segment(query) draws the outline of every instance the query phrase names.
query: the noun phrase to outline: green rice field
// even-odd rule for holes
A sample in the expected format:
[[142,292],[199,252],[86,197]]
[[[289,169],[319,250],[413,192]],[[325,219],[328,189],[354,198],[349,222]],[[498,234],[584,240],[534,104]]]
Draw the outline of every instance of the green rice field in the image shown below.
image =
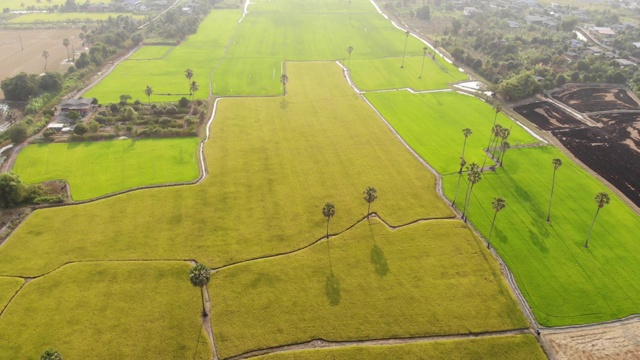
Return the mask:
[[3,310],[13,296],[20,288],[24,284],[24,280],[19,278],[5,277],[0,277],[0,312]]
[[[635,241],[634,230],[640,228],[640,218],[618,198],[612,195],[612,204],[603,209],[592,235],[594,243],[589,249],[582,248],[596,208],[593,198],[598,191],[605,191],[606,187],[554,148],[550,147],[510,149],[504,157],[504,168],[500,168],[497,173],[485,172],[482,181],[475,186],[469,209],[471,223],[487,238],[494,213],[490,203],[498,195],[506,199],[508,206],[498,215],[493,236],[493,244],[514,274],[520,288],[541,325],[552,326],[590,323],[620,318],[640,312],[640,287],[632,280],[640,271],[640,266],[631,254],[640,252],[640,245]],[[458,176],[459,160],[464,140],[461,129],[468,127],[474,131],[468,140],[465,157],[469,162],[483,163],[483,149],[487,144],[494,113],[490,106],[470,97],[452,93],[439,93],[414,95],[404,92],[370,94],[366,95],[411,147],[441,173],[448,174],[444,178],[445,195],[452,201],[454,197]],[[564,161],[557,178],[552,224],[546,222],[553,167],[550,160],[557,157]],[[514,145],[535,143],[535,139],[514,123],[509,141]],[[461,188],[455,206],[463,206],[467,175],[463,173]],[[501,117],[498,123],[510,127],[511,122]],[[459,111],[464,103],[465,114]]]
[[174,262],[133,262],[71,264],[27,283],[7,308],[0,319],[0,359],[37,359],[45,349],[56,348],[65,359],[82,359],[98,353],[101,358],[120,359],[156,359],[160,358],[183,359],[210,359],[211,352],[206,335],[201,327],[199,289],[192,286],[188,280],[189,264]]
[[141,186],[193,181],[199,176],[197,158],[198,138],[176,138],[172,139],[119,140],[96,142],[43,144],[28,145],[19,155],[13,169],[25,183],[37,183],[50,180],[64,179],[68,182],[73,200],[84,200],[111,193]]
[[[444,92],[421,94],[412,94],[406,91],[383,93],[369,93],[365,96],[372,104],[391,124],[409,145],[442,175],[459,171],[464,139],[462,129],[469,128],[474,133],[466,140],[465,159],[468,164],[475,162],[481,165],[484,161],[485,155],[483,149],[488,146],[490,132],[495,116],[495,111],[490,105],[476,98],[455,92]],[[497,123],[511,129],[509,141],[512,146],[538,143],[538,141],[520,126],[499,112]],[[486,165],[492,164],[489,158]]]

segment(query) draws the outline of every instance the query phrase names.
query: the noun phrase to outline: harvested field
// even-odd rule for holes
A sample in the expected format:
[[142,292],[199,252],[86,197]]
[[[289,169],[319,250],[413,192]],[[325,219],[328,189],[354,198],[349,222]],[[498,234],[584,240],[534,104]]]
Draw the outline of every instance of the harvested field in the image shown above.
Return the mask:
[[[578,159],[617,188],[636,205],[640,207],[640,112],[627,109],[633,104],[638,105],[625,89],[609,88],[585,88],[562,92],[563,96],[555,96],[578,110],[598,110],[597,105],[610,112],[590,115],[590,118],[602,124],[602,127],[589,127],[558,107],[548,102],[543,101],[516,107],[514,110],[542,129],[549,131]],[[598,100],[579,106],[572,102],[580,93],[585,94],[587,90],[598,90],[600,95],[607,92],[616,97],[614,101],[604,104]],[[611,106],[618,104],[618,108],[612,109]]]
[[550,344],[553,352],[557,360],[611,360],[634,359],[640,358],[640,322],[634,322],[626,324],[600,327],[592,329],[577,330],[543,335],[544,339]]
[[620,88],[590,87],[578,88],[570,87],[566,89],[553,94],[554,98],[581,112],[595,112],[615,110],[640,110],[640,104],[630,94],[626,89]]
[[554,132],[554,136],[575,156],[594,171],[611,183],[630,199],[635,204],[640,206],[640,152],[630,147],[625,141],[630,141],[636,148],[640,145],[640,141],[628,139],[623,140],[626,129],[611,127],[606,127],[602,129],[588,128]]
[[569,128],[583,125],[582,123],[560,108],[553,104],[545,101],[542,101],[520,106],[512,109],[540,128],[547,131],[562,128]]
[[[75,29],[51,29],[47,30],[0,30],[0,80],[9,77],[17,75],[21,72],[34,73],[40,73],[44,71],[45,60],[42,56],[43,51],[47,50],[49,54],[47,70],[65,72],[69,64],[66,62],[67,56],[67,50],[62,44],[62,39],[66,38],[70,39],[72,45],[77,49],[81,49],[81,42],[77,37],[79,30]],[[4,98],[3,94],[0,90],[0,98]],[[21,47],[20,40],[21,39],[23,49]]]

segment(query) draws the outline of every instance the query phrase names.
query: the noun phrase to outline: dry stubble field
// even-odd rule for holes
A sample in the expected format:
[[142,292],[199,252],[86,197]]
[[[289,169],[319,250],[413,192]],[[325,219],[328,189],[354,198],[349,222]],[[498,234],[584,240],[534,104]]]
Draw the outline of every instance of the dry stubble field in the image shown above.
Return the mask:
[[[44,71],[45,60],[42,56],[43,51],[47,50],[49,54],[47,70],[52,71],[66,71],[68,65],[63,64],[67,57],[67,50],[62,44],[64,37],[69,39],[77,51],[81,46],[81,42],[78,37],[80,29],[48,29],[46,30],[0,30],[0,80],[17,75],[21,72],[34,73],[40,73]],[[4,94],[0,90],[0,99],[4,98]],[[22,45],[24,50],[21,49],[20,39],[22,39]]]

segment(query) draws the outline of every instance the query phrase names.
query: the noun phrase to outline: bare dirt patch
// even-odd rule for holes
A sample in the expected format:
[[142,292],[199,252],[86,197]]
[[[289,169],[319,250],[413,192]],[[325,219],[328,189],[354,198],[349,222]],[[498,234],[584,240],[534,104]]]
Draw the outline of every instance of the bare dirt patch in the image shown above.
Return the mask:
[[640,104],[629,94],[628,90],[623,88],[603,87],[569,87],[553,94],[554,98],[566,104],[576,110],[584,113],[617,110],[640,110]]
[[540,128],[547,131],[554,130],[561,128],[572,128],[582,126],[583,124],[565,111],[551,103],[545,101],[543,102],[537,102],[520,106],[513,109],[515,111],[526,118]]
[[[81,41],[78,37],[80,29],[48,29],[46,30],[0,30],[0,80],[19,74],[21,72],[34,73],[38,74],[44,72],[45,59],[42,56],[43,51],[48,51],[49,55],[47,69],[49,71],[57,71],[64,72],[71,65],[65,61],[67,58],[67,49],[63,46],[62,42],[64,38],[68,38],[76,51],[81,50]],[[5,97],[0,90],[0,99]],[[71,44],[68,51],[71,52]],[[22,40],[22,50],[20,40]]]
[[596,360],[603,360],[640,359],[640,322],[629,323],[629,324],[605,326],[599,328],[569,331],[556,333],[547,333],[543,335],[544,338],[551,347],[557,360],[581,360],[585,359]]

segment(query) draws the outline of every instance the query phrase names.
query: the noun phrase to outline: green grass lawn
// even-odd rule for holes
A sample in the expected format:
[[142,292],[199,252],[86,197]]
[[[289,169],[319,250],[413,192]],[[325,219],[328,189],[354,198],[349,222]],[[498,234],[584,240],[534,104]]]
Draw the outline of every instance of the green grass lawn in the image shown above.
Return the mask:
[[[415,90],[427,90],[447,88],[449,83],[460,81],[469,78],[465,74],[459,71],[455,66],[450,64],[441,58],[436,57],[437,64],[429,56],[425,57],[423,73],[420,79],[423,57],[419,56],[405,57],[404,68],[400,68],[402,61],[402,56],[370,60],[357,60],[355,49],[349,65],[351,77],[360,90],[372,90],[402,88],[411,88]],[[348,61],[343,61],[346,67]]]
[[0,318],[0,359],[37,359],[46,348],[56,348],[65,359],[107,358],[112,359],[210,359],[211,352],[206,335],[201,324],[201,306],[200,289],[192,286],[188,279],[190,264],[174,262],[156,262],[134,263],[111,263],[71,264],[26,284]]
[[249,98],[220,100],[211,138],[205,145],[209,174],[201,185],[139,191],[89,204],[35,211],[0,248],[0,274],[41,274],[71,260],[140,259],[198,259],[213,267],[244,259],[291,250],[308,244],[325,234],[325,221],[320,210],[326,201],[334,202],[338,211],[332,221],[332,231],[344,230],[365,215],[367,208],[361,193],[368,186],[376,186],[380,198],[372,205],[388,222],[399,225],[419,218],[452,216],[452,210],[435,194],[435,176],[410,154],[365,102],[353,92],[344,79],[336,63],[290,63],[289,67],[290,79],[287,98]]
[[[491,200],[499,195],[506,199],[508,207],[498,214],[492,242],[513,272],[521,290],[526,297],[539,322],[548,326],[590,323],[620,318],[640,312],[640,285],[636,280],[640,274],[640,266],[635,255],[640,253],[636,232],[640,227],[640,217],[602,184],[554,148],[546,148],[509,150],[505,159],[505,169],[500,169],[497,174],[485,173],[484,179],[475,187],[470,208],[471,220],[484,236],[488,236],[492,215]],[[607,191],[612,197],[611,203],[601,210],[591,236],[589,250],[582,247],[597,207],[593,197],[600,191]],[[552,158],[562,158],[563,164],[557,173],[551,225],[546,222],[553,169]],[[448,196],[452,198],[457,176],[446,176],[445,189]],[[467,185],[463,180],[462,189]]]
[[212,316],[219,355],[226,357],[253,350],[317,339],[334,340],[372,339],[495,331],[527,327],[527,323],[501,275],[498,265],[462,221],[441,220],[418,224],[393,231],[374,218],[370,224],[365,221],[346,233],[295,254],[237,265],[214,273],[209,289],[214,311]]
[[385,360],[408,359],[438,359],[461,360],[510,360],[514,359],[523,360],[542,360],[546,358],[533,336],[527,335],[520,336],[509,336],[479,339],[461,340],[378,346],[350,346],[334,349],[320,349],[293,351],[255,357],[259,360],[306,360],[339,359],[364,360],[373,359]]
[[196,98],[207,99],[209,92],[209,79],[210,73],[223,55],[229,40],[234,32],[241,14],[240,10],[213,10],[202,22],[197,33],[191,36],[162,59],[141,61],[138,59],[149,56],[148,47],[141,47],[142,55],[134,55],[133,60],[126,60],[119,64],[111,74],[87,92],[84,96],[98,98],[102,104],[119,101],[120,94],[129,94],[135,99],[145,99],[144,90],[148,84],[155,92],[151,97],[151,102],[165,102],[178,100],[184,96],[189,97],[188,79],[184,75],[185,69],[190,68],[195,72],[192,81],[196,81],[201,89],[196,94]]
[[[487,147],[495,115],[492,106],[476,98],[455,92],[441,92],[415,95],[405,91],[398,92],[370,93],[364,95],[398,132],[409,145],[435,168],[441,174],[458,172],[464,139],[462,132],[463,128],[470,128],[473,134],[468,138],[465,153],[467,163],[475,162],[482,165],[485,155],[483,149]],[[511,129],[511,134],[508,140],[512,146],[534,143],[538,141],[517,124],[500,113],[498,117],[498,123]],[[488,158],[487,166],[492,162]]]
[[36,183],[57,179],[67,179],[74,200],[83,200],[139,186],[190,181],[196,179],[199,174],[197,159],[198,138],[128,140],[118,140],[98,142],[42,144],[30,145],[20,152],[13,169],[26,183]]
[[133,15],[130,13],[100,13],[78,12],[69,12],[67,13],[58,12],[54,13],[31,13],[20,16],[9,21],[9,23],[27,23],[50,22],[86,21],[91,21],[106,20],[109,18],[115,18],[119,16],[128,16],[137,19],[144,19],[147,17],[140,15]]
[[12,297],[24,283],[24,280],[20,278],[6,277],[0,277],[0,311],[5,307]]

